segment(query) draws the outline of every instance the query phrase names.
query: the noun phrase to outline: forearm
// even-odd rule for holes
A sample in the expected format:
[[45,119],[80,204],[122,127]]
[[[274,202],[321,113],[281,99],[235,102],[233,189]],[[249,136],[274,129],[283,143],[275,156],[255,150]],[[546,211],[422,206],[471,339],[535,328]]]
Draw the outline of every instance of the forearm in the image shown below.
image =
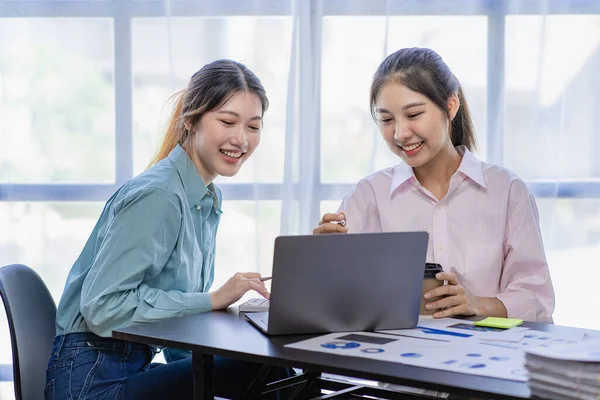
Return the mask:
[[131,323],[150,322],[188,314],[210,311],[212,310],[209,293],[185,293],[177,291],[165,291],[142,284],[137,290],[130,290],[107,294],[96,297],[83,297],[80,310],[87,324],[91,331],[101,336],[109,336],[113,329],[127,326]]
[[477,297],[480,306],[479,309],[479,315],[490,317],[497,317],[506,318],[508,314],[505,306],[502,301],[495,297]]

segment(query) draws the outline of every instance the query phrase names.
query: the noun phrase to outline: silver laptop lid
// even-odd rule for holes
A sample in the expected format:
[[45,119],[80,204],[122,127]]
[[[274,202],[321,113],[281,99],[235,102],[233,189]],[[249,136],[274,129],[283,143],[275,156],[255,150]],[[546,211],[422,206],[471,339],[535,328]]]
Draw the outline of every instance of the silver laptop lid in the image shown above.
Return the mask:
[[268,334],[294,334],[410,328],[417,325],[428,241],[428,234],[424,232],[390,232],[384,233],[313,235],[301,236],[282,236],[275,239],[272,288],[268,324]]

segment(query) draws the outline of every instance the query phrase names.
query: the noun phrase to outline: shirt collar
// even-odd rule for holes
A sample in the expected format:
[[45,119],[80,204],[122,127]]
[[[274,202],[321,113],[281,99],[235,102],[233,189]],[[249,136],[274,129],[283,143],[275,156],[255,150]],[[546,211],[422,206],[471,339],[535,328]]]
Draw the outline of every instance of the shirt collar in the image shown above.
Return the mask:
[[[485,181],[483,175],[483,164],[477,159],[475,155],[468,150],[464,145],[456,147],[457,152],[463,157],[459,166],[458,171],[466,176],[476,183],[486,189]],[[390,188],[389,195],[391,196],[395,191],[397,189],[406,182],[416,179],[413,168],[401,161],[395,168]]]
[[412,179],[416,180],[414,173],[413,168],[403,162],[402,162],[396,166],[394,170],[394,174],[391,183],[389,195],[392,196],[393,192],[406,182],[410,181]]
[[463,145],[455,147],[458,153],[462,155],[462,160],[460,165],[458,171],[479,185],[483,188],[486,188],[486,186],[483,174],[483,163],[472,153]]
[[207,186],[198,172],[195,166],[187,154],[178,143],[175,148],[170,152],[168,157],[175,166],[181,178],[186,196],[190,207],[200,204],[201,200],[208,194],[213,197],[213,206],[218,209],[220,205],[215,186],[211,183]]

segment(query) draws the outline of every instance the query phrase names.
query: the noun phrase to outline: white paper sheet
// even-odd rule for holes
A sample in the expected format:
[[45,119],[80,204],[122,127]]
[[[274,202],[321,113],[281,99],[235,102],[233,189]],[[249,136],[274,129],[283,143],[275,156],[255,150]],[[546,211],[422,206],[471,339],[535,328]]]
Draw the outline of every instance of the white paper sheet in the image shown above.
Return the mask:
[[546,348],[550,349],[561,346],[565,344],[575,344],[580,343],[585,340],[585,335],[582,333],[555,333],[530,330],[525,333],[523,339],[515,343],[493,341],[489,341],[484,338],[479,339],[479,343],[514,349],[519,349],[526,350],[530,348]]
[[525,349],[525,352],[550,359],[576,361],[580,361],[596,363],[600,366],[600,339],[587,339],[580,341],[572,341],[558,345],[551,346],[537,346],[539,347],[530,346],[530,348]]
[[388,330],[379,332],[383,333],[394,334],[406,336],[433,339],[451,342],[469,339],[475,340],[484,339],[494,341],[510,342],[517,343],[523,339],[528,328],[518,327],[505,330],[500,330],[474,326],[472,322],[463,320],[448,318],[440,319],[436,319],[420,316],[416,329]]
[[375,359],[428,368],[519,381],[525,381],[527,377],[524,367],[524,357],[522,351],[506,349],[481,345],[472,340],[456,341],[451,343],[434,340],[399,336],[368,332],[330,334],[287,345],[287,347],[310,351],[314,351],[347,356]]
[[335,333],[288,345],[285,347],[349,356],[376,359],[404,364],[468,374],[485,376],[516,381],[527,381],[527,375],[525,367],[525,349],[538,348],[552,349],[568,343],[578,343],[584,341],[584,334],[560,334],[536,331],[520,327],[499,331],[473,330],[470,321],[454,319],[435,319],[426,317],[419,319],[418,328],[375,332]]

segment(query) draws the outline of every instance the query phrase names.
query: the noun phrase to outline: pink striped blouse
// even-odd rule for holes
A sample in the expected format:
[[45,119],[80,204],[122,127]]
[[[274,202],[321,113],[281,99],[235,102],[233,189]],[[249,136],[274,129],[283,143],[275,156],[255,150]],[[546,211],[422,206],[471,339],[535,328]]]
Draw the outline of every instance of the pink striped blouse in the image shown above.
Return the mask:
[[429,235],[427,261],[441,264],[444,270],[454,273],[461,284],[475,296],[495,297],[503,302],[510,318],[519,318],[530,321],[550,321],[555,305],[555,297],[541,236],[538,212],[534,198],[523,180],[507,169],[482,162],[462,145],[456,148],[463,157],[458,170],[451,178],[448,193],[440,202],[426,189],[419,184],[411,167],[403,163],[377,172],[361,180],[350,195],[343,200],[339,210],[346,214],[349,232],[416,231],[427,231]]

